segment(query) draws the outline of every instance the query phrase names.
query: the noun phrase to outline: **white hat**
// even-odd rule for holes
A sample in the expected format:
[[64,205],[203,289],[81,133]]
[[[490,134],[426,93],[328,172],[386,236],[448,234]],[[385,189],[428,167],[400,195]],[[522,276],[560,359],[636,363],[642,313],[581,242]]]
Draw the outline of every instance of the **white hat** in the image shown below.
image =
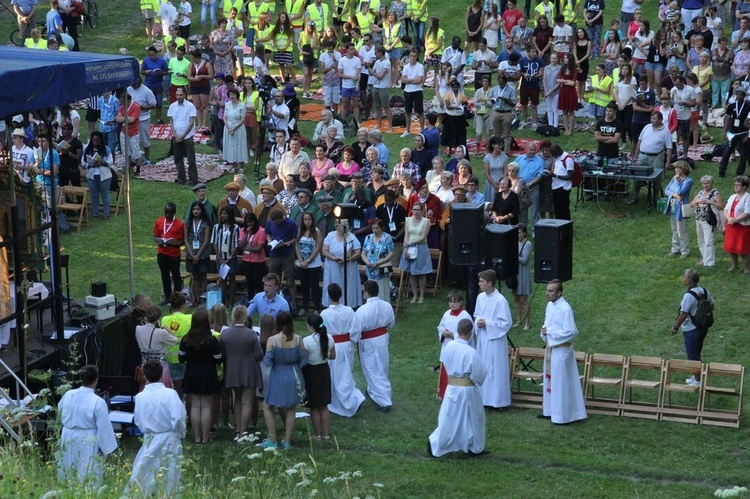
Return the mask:
[[23,116],[22,114],[18,114],[14,116],[13,115],[12,122],[23,122]]

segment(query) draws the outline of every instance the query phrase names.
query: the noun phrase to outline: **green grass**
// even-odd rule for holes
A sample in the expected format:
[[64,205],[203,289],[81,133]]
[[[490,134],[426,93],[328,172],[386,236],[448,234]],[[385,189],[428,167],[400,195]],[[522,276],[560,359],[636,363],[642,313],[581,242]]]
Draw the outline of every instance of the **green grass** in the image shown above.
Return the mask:
[[[422,306],[406,306],[392,332],[391,359],[394,411],[381,415],[368,400],[354,419],[333,418],[332,429],[339,446],[316,444],[310,449],[307,425],[301,423],[295,449],[277,463],[281,470],[312,455],[322,476],[337,475],[339,471],[362,470],[365,476],[359,485],[327,492],[331,496],[373,493],[372,482],[383,483],[381,495],[389,497],[468,497],[472,496],[547,497],[708,497],[718,488],[749,484],[750,438],[747,423],[737,430],[592,415],[585,423],[558,428],[536,418],[533,410],[515,409],[487,415],[488,457],[472,460],[457,456],[432,461],[425,456],[425,440],[436,424],[439,405],[434,396],[438,376],[430,370],[440,355],[434,329],[445,308],[445,290]],[[651,355],[667,358],[684,358],[682,338],[669,334],[683,290],[680,274],[698,258],[695,236],[691,235],[693,255],[686,261],[665,258],[670,242],[669,220],[656,212],[648,213],[644,203],[631,208],[622,203],[582,203],[574,213],[574,279],[565,285],[565,296],[573,306],[581,333],[575,348],[588,352]],[[104,280],[120,301],[130,295],[125,218],[122,214],[106,222],[97,220],[80,232],[62,237],[62,244],[71,256],[72,297],[80,299],[87,294],[91,280]],[[719,250],[717,268],[702,270],[702,282],[715,296],[717,322],[707,338],[703,360],[750,364],[746,345],[748,276],[726,273],[728,258]],[[132,203],[136,290],[159,297],[160,282],[150,235],[154,220],[161,215],[165,201],[175,201],[181,214],[193,193],[177,185],[134,180]],[[245,457],[250,453],[228,442],[226,430],[215,444],[197,449],[187,439],[185,455],[191,459],[185,474],[187,497],[247,495],[256,495],[230,482],[232,478],[259,468]],[[142,18],[132,3],[124,10],[114,0],[99,0],[102,27],[87,31],[81,46],[110,54],[125,45],[135,57],[144,54]],[[17,493],[37,495],[54,486],[52,470],[43,466],[12,467],[12,456],[2,455],[0,490],[6,498]],[[104,495],[118,497],[139,441],[126,438],[123,455],[115,458],[108,472],[110,490]],[[537,286],[532,301],[532,332],[510,331],[516,346],[541,346],[537,331],[541,325],[545,306],[543,286]],[[431,14],[440,16],[447,37],[462,33],[466,2],[431,3]],[[558,140],[567,150],[595,147],[591,134],[583,133]],[[209,183],[210,198],[216,202],[228,176]],[[394,135],[385,139],[392,152],[411,143]],[[152,149],[153,160],[166,156],[167,144],[156,143]],[[713,163],[700,163],[694,177],[717,171]],[[731,193],[731,178],[717,183],[725,198]],[[9,33],[13,24],[6,15],[0,19],[0,32]],[[656,1],[644,4],[648,19],[655,19]],[[619,16],[619,6],[610,2],[607,19]],[[311,123],[301,122],[302,134],[312,134]],[[359,387],[365,386],[358,366],[354,369]],[[481,177],[481,162],[473,159],[475,169]],[[517,135],[530,138],[534,134],[526,129]],[[22,487],[15,473],[27,480]],[[277,489],[275,495],[292,495]]]

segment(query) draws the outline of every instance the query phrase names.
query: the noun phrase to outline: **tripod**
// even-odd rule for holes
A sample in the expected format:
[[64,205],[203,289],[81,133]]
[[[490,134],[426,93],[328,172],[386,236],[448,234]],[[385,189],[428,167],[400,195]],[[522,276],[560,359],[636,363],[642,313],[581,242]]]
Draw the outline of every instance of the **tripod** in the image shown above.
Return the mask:
[[270,128],[270,117],[268,113],[268,102],[271,100],[264,97],[262,107],[263,111],[259,125],[259,139],[255,149],[254,168],[254,174],[256,183],[260,182],[263,175],[261,172],[262,156],[265,149],[268,131]]

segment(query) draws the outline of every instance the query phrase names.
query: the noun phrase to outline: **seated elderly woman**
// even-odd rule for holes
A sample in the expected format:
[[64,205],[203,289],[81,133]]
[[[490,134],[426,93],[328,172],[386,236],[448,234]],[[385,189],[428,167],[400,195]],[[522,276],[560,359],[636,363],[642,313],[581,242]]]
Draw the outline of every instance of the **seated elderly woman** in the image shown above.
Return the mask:
[[375,147],[371,146],[366,149],[364,158],[361,165],[361,171],[363,172],[364,182],[368,184],[373,181],[372,170],[374,167],[379,166],[383,171],[380,178],[384,181],[389,179],[388,172],[388,167],[387,163],[380,161],[378,151]]
[[440,186],[441,182],[441,175],[445,170],[445,163],[443,158],[440,155],[433,157],[431,162],[432,168],[426,172],[425,178],[427,182],[430,192],[435,193]]
[[346,146],[342,141],[337,139],[337,127],[332,125],[327,128],[325,136],[322,136],[317,143],[324,148],[325,157],[331,160],[335,164],[340,163],[343,151]]
[[444,206],[454,199],[453,186],[454,174],[449,171],[443,171],[440,175],[440,183],[437,189],[433,191],[435,195],[439,198],[443,206]]

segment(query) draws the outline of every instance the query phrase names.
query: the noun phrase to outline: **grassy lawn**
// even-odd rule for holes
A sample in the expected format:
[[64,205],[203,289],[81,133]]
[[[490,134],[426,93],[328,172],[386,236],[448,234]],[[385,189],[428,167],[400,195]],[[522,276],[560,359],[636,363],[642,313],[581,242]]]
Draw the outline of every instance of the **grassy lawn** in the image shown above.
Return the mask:
[[[425,440],[436,425],[439,404],[434,398],[438,375],[431,370],[440,355],[434,329],[446,307],[444,290],[421,306],[407,304],[392,333],[391,359],[394,411],[381,415],[368,400],[354,419],[333,418],[332,429],[337,443],[310,446],[307,426],[301,422],[294,449],[273,466],[284,471],[291,463],[313,458],[322,477],[336,475],[341,471],[361,470],[365,476],[350,487],[335,488],[329,495],[378,494],[389,497],[709,497],[718,488],[749,484],[750,433],[746,424],[738,430],[593,415],[581,424],[555,428],[528,409],[514,409],[487,415],[488,456],[476,460],[458,456],[434,461],[425,456]],[[699,259],[695,233],[691,232],[692,254],[688,260],[667,259],[671,235],[668,218],[646,209],[645,202],[630,208],[623,200],[580,203],[574,213],[574,279],[565,285],[565,296],[574,308],[580,333],[575,349],[587,352],[651,355],[667,358],[685,358],[681,337],[669,334],[683,291],[680,274]],[[62,243],[71,258],[72,297],[84,298],[92,280],[103,280],[120,301],[129,297],[129,283],[125,218],[123,214],[107,221],[96,220],[80,232],[63,236]],[[727,273],[728,259],[720,250],[716,269],[703,269],[701,283],[715,296],[717,322],[708,335],[703,360],[750,364],[746,341],[748,276]],[[136,291],[159,297],[161,286],[150,232],[155,219],[161,215],[165,201],[175,201],[180,215],[193,196],[189,189],[171,184],[134,180],[131,193],[134,243]],[[190,459],[185,475],[188,497],[256,495],[230,479],[258,468],[246,457],[254,451],[231,443],[226,429],[215,444],[198,449],[186,438],[186,456]],[[138,58],[146,54],[143,21],[136,4],[99,0],[101,27],[87,31],[81,43],[84,50],[113,53],[122,45]],[[27,485],[10,481],[11,471],[0,479],[0,492],[7,497],[18,492],[35,496],[52,487],[52,471],[43,467],[18,470],[29,475]],[[510,334],[515,346],[542,346],[538,334],[545,308],[544,285],[536,286],[532,300],[532,329],[527,333],[514,328]],[[431,2],[430,13],[439,16],[447,37],[464,34],[463,17],[467,2]],[[108,496],[118,497],[139,442],[133,438],[124,442],[125,452],[111,464]],[[566,150],[595,148],[592,134],[582,133],[558,140]],[[210,199],[218,202],[228,175],[209,184]],[[393,135],[385,138],[392,155],[411,141]],[[700,163],[693,175],[697,185],[701,175],[718,173],[713,163]],[[152,161],[165,157],[168,145],[156,142],[152,148]],[[732,193],[732,178],[716,182],[725,199]],[[9,33],[14,24],[8,15],[0,16],[0,33]],[[620,14],[618,5],[610,1],[604,23]],[[656,1],[643,4],[648,19],[655,19]],[[310,137],[313,124],[302,121],[301,131]],[[358,366],[355,370],[359,387],[365,386]],[[522,129],[518,137],[532,137],[534,132]],[[473,159],[474,168],[481,175],[481,160]],[[10,457],[0,453],[4,470]],[[383,483],[383,489],[373,489],[372,483]],[[270,488],[277,495],[292,494]],[[307,495],[304,488],[293,494]],[[36,480],[40,488],[29,487]]]

